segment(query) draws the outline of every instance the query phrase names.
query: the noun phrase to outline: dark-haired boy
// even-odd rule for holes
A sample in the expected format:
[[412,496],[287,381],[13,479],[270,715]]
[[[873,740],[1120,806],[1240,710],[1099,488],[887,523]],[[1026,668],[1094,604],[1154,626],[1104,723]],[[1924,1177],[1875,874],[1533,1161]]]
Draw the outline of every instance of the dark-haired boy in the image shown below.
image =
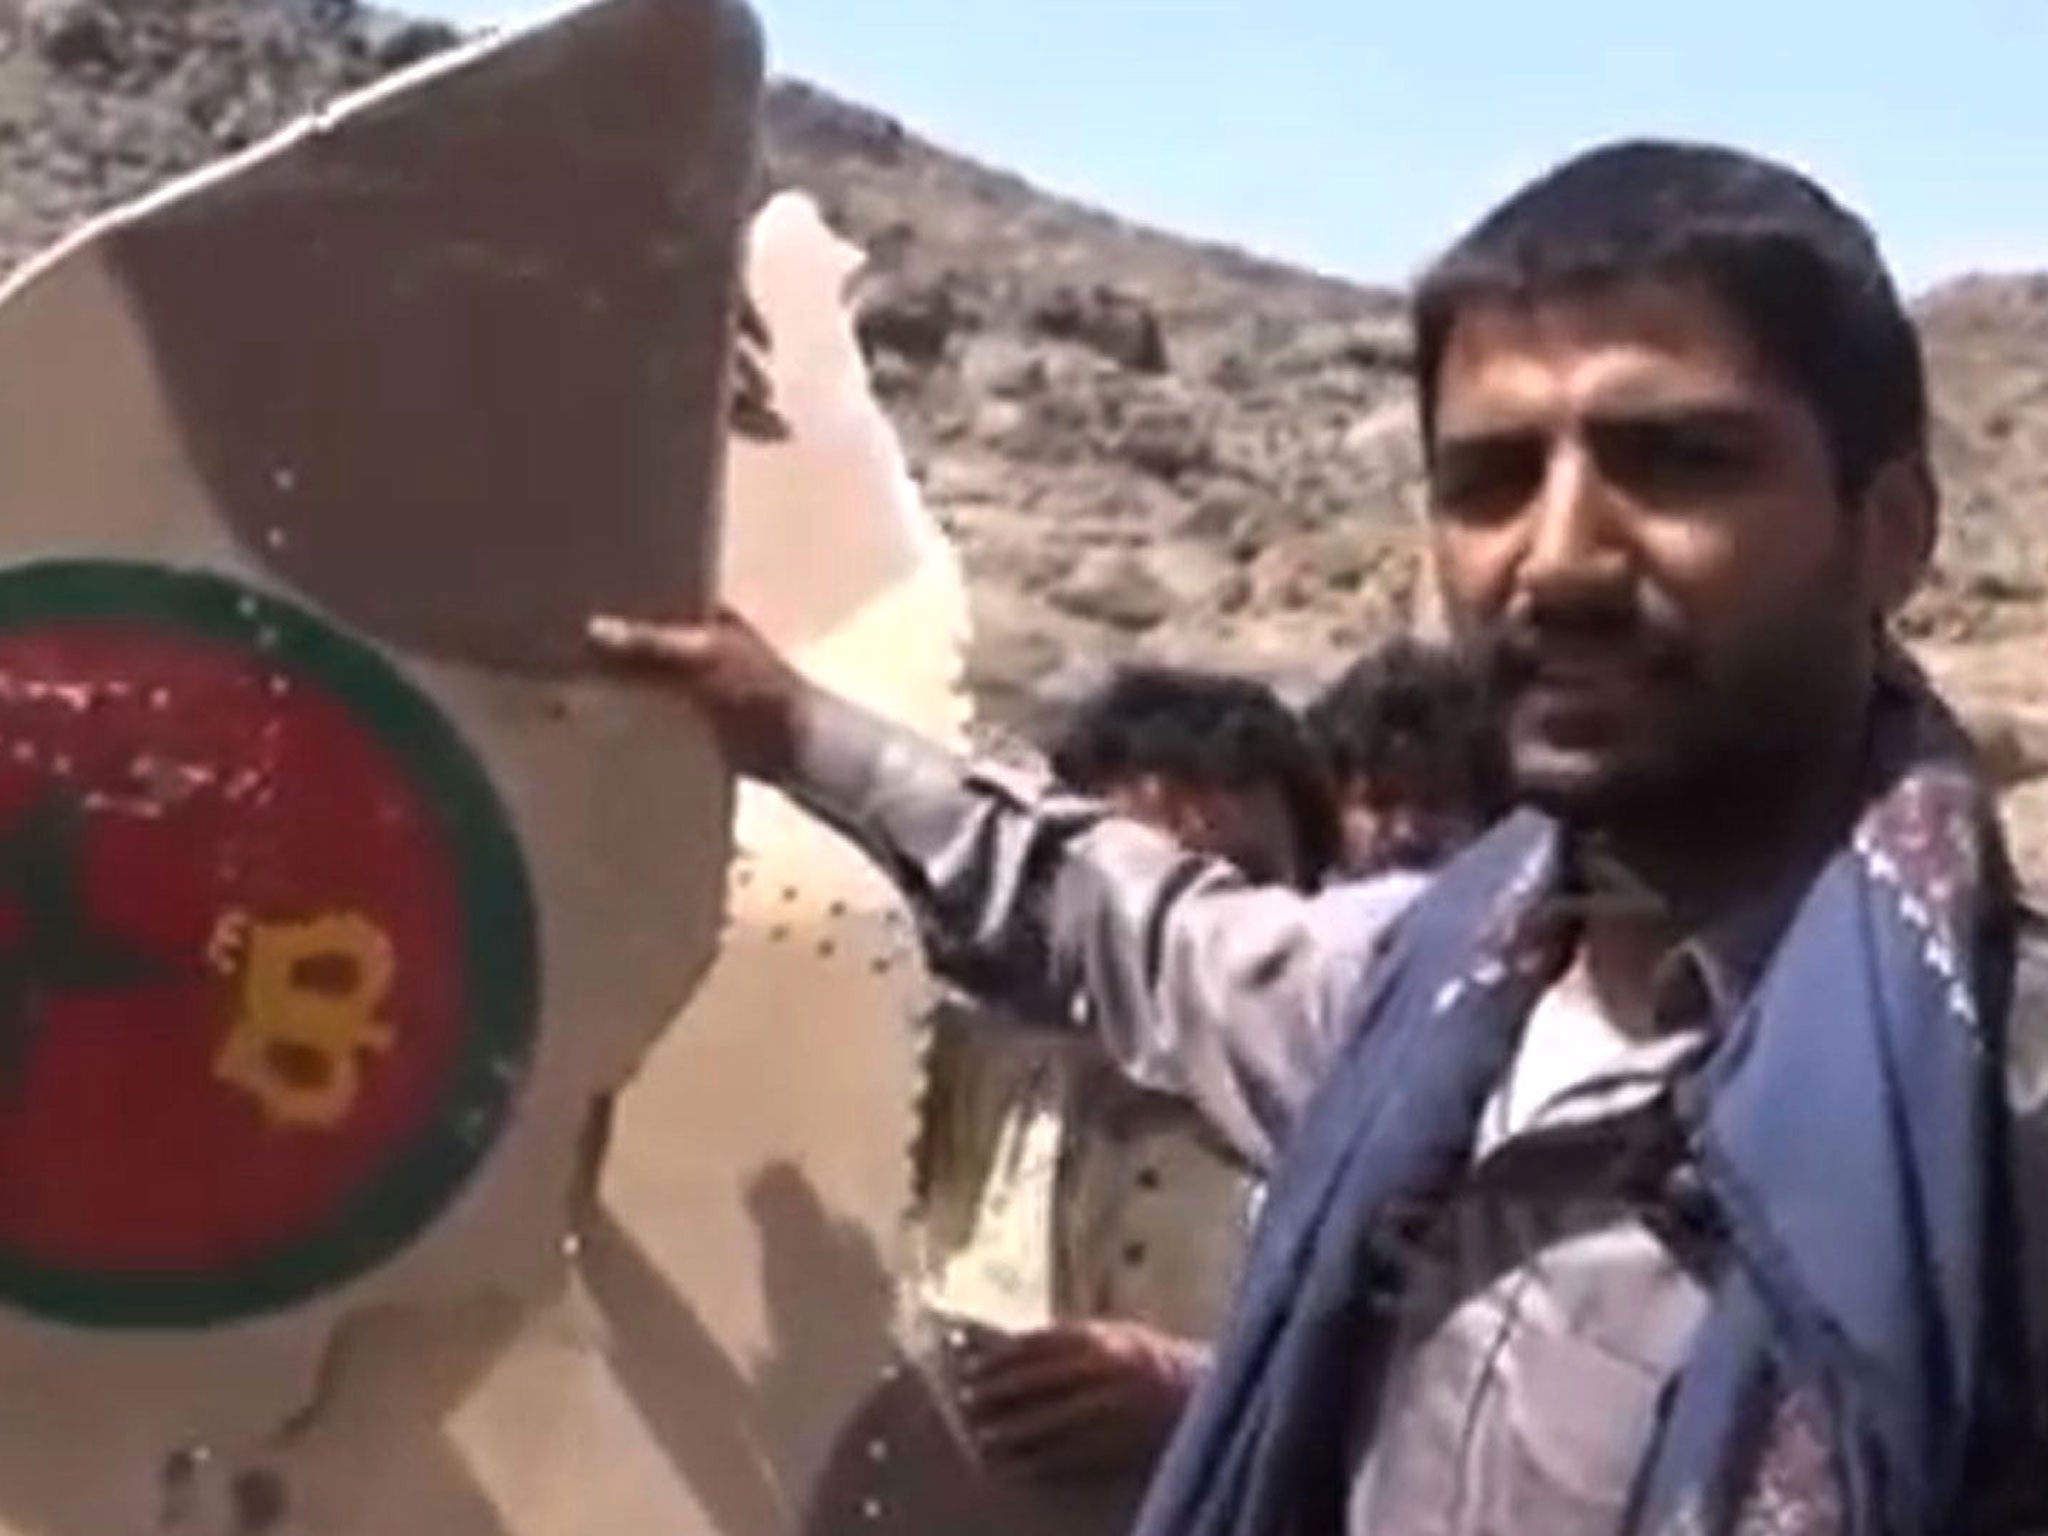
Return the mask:
[[[961,1413],[993,1467],[1049,1484],[1091,1477],[1144,1478],[1199,1379],[1241,1261],[1254,1178],[1184,1099],[1134,1083],[1088,1033],[1020,1028],[1017,1016],[948,1004],[933,1016],[929,1097],[920,1156],[921,1301],[941,1315],[980,1322],[975,1347],[960,1361]],[[1335,819],[1326,784],[1301,724],[1270,688],[1251,680],[1179,668],[1126,667],[1069,713],[1047,755],[1061,790],[1107,804],[1193,855],[1225,861],[1235,878],[1283,903],[1314,887],[1335,849]],[[1109,1501],[1101,1509],[1111,1524],[1128,1514]],[[1068,1506],[1056,1518],[1071,1526],[1079,1516]]]

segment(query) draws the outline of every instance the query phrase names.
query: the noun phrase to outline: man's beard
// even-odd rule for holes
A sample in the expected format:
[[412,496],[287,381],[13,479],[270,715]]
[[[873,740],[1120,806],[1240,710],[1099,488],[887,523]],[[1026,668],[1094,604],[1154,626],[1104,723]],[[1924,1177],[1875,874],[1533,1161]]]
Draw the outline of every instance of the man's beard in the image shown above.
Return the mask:
[[[1516,799],[1577,827],[1666,838],[1711,837],[1754,823],[1803,783],[1843,727],[1850,681],[1845,648],[1856,643],[1840,620],[1852,599],[1833,570],[1820,573],[1798,600],[1783,604],[1770,624],[1754,627],[1710,652],[1694,639],[1673,606],[1654,600],[1506,622],[1479,638],[1477,662],[1506,735]],[[1580,742],[1576,751],[1547,738],[1530,702],[1544,682],[1547,655],[1560,646],[1612,651],[1626,704],[1614,710],[1605,741]]]

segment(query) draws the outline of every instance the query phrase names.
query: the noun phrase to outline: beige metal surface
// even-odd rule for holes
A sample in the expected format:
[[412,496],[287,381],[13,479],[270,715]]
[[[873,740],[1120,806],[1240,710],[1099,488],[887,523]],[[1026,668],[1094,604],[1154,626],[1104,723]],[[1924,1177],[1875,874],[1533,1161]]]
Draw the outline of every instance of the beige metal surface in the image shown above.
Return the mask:
[[609,1365],[607,1318],[565,1280],[565,1237],[590,1103],[626,1077],[693,986],[716,945],[730,805],[727,781],[705,734],[684,710],[575,666],[582,617],[595,609],[688,613],[707,587],[723,432],[723,375],[760,76],[759,38],[737,0],[601,0],[565,18],[435,64],[81,234],[0,292],[0,561],[106,556],[215,571],[310,607],[380,647],[453,724],[504,800],[538,897],[541,1031],[508,1124],[451,1204],[396,1258],[285,1311],[191,1332],[111,1331],[0,1313],[0,1530],[103,1536],[142,1532],[469,1533],[691,1530],[699,1504],[645,1412]]
[[[904,1286],[923,1014],[928,989],[895,896],[862,856],[771,792],[742,788],[726,942],[703,987],[629,1091],[606,1179],[606,1216],[586,1254],[585,1272],[630,1350],[634,1295],[658,1320],[635,1370],[668,1383],[672,1443],[684,1464],[721,1472],[692,1476],[717,1536],[1042,1535],[1126,1530],[1141,1490],[1128,1480],[1034,1490],[990,1477],[965,1445],[947,1397],[948,1328]],[[962,744],[970,708],[962,683],[969,617],[959,559],[921,504],[866,380],[842,296],[858,268],[859,254],[830,234],[807,199],[785,195],[761,213],[750,254],[750,285],[774,328],[777,399],[798,430],[793,447],[734,445],[722,580],[727,596],[767,630],[813,678],[944,743]],[[666,1277],[669,1297],[624,1283],[619,1273]],[[734,1368],[690,1373],[686,1363],[715,1351]],[[642,1235],[638,1269],[620,1227]]]
[[[923,983],[887,888],[856,855],[769,794],[748,791],[734,808],[705,734],[674,702],[593,677],[573,660],[585,612],[688,613],[709,583],[712,484],[725,483],[724,587],[823,679],[944,739],[961,735],[965,598],[956,560],[919,504],[858,358],[845,291],[859,260],[799,197],[774,201],[754,226],[750,284],[777,337],[771,370],[792,439],[720,452],[732,249],[751,161],[758,50],[745,14],[719,0],[602,0],[564,21],[431,69],[89,232],[11,285],[0,306],[0,560],[103,555],[215,570],[306,603],[382,646],[455,723],[505,799],[540,899],[544,1028],[511,1124],[457,1200],[403,1254],[354,1282],[275,1315],[194,1332],[103,1333],[0,1312],[0,1530],[14,1535],[395,1536],[751,1535],[899,1523],[912,1509],[968,1508],[983,1492],[896,1340]],[[588,1181],[592,1104],[627,1080],[596,1187]]]
[[[626,1094],[584,1272],[637,1376],[669,1406],[662,1419],[719,1536],[772,1536],[804,1528],[820,1475],[895,1356],[892,1341],[910,1181],[922,976],[889,888],[856,852],[768,791],[742,789],[726,938],[711,973]],[[941,739],[959,739],[967,713],[960,685],[967,611],[959,565],[918,503],[890,428],[869,393],[842,293],[859,257],[826,230],[806,198],[775,200],[756,221],[749,283],[774,332],[776,395],[796,434],[784,447],[733,447],[724,588],[815,676]]]

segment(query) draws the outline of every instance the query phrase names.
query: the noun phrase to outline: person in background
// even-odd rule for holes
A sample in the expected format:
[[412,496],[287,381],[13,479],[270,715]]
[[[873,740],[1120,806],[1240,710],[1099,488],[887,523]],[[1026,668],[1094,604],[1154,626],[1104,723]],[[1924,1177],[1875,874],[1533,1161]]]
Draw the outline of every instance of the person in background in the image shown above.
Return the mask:
[[[1253,1181],[1246,1167],[1184,1101],[1131,1083],[1094,1039],[1065,1029],[1019,1029],[1018,1020],[951,998],[934,1013],[917,1229],[924,1302],[941,1315],[982,1321],[959,1364],[960,1411],[992,1467],[1041,1481],[1106,1476],[1142,1479],[1166,1441],[1199,1376],[1239,1266]],[[1246,679],[1161,667],[1124,668],[1071,713],[1048,755],[1060,788],[1104,802],[1194,853],[1226,860],[1246,883],[1292,893],[1312,888],[1336,848],[1335,811],[1301,725],[1268,687]],[[1001,1323],[1047,1315],[1044,1326],[1001,1327]]]
[[1442,865],[1506,812],[1509,798],[1507,757],[1498,721],[1475,670],[1452,649],[1400,636],[1363,655],[1307,708],[1306,723],[1336,792],[1342,827],[1342,852],[1336,872],[1339,878],[1362,878],[1392,870],[1428,871]]

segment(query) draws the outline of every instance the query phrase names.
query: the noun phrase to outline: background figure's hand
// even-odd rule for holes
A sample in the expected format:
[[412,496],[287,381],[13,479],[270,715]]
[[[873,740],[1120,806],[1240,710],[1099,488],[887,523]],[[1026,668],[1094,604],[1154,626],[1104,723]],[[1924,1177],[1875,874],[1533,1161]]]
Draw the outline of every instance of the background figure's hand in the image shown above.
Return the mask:
[[793,765],[807,683],[765,639],[735,612],[722,608],[701,625],[672,625],[601,616],[590,621],[589,638],[596,648],[622,664],[651,673],[678,688],[704,711],[737,772],[761,778],[776,778]]
[[790,426],[775,404],[773,379],[765,360],[772,347],[772,336],[751,295],[742,289],[735,321],[735,347],[733,363],[733,390],[729,410],[729,424],[737,435],[756,442],[771,443],[787,440],[791,435]]
[[978,1339],[961,1363],[958,1387],[961,1411],[989,1463],[1036,1479],[1148,1472],[1172,1433],[1210,1356],[1206,1346],[1127,1322],[1089,1320],[1018,1335]]

